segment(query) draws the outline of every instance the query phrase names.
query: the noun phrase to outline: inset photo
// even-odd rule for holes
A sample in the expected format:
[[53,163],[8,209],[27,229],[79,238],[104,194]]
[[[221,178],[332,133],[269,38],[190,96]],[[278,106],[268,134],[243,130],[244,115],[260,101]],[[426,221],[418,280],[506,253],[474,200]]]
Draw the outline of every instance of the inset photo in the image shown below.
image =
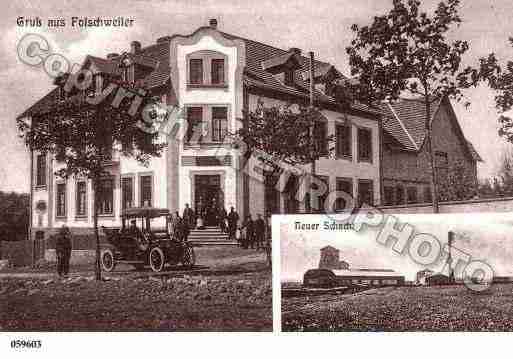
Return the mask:
[[513,230],[513,216],[506,214],[482,214],[476,215],[463,214],[429,215],[357,215],[343,222],[327,215],[281,217],[280,233],[281,330],[285,332],[311,331],[510,331],[513,327],[513,242],[510,237]]

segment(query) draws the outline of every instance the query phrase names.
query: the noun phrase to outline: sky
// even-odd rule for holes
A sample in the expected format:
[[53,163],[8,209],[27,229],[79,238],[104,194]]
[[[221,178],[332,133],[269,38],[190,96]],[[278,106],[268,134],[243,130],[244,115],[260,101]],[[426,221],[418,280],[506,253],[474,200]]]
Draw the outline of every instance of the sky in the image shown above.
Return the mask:
[[[405,276],[406,280],[415,280],[416,272],[428,268],[436,272],[441,272],[445,264],[445,260],[440,260],[429,266],[418,264],[408,254],[408,246],[401,255],[391,249],[392,242],[385,246],[376,240],[380,227],[374,229],[366,227],[359,231],[352,230],[340,231],[298,231],[294,229],[294,222],[299,219],[302,223],[317,222],[328,219],[323,216],[296,217],[292,216],[280,216],[276,221],[281,221],[279,242],[280,246],[281,269],[280,276],[281,281],[301,281],[306,270],[319,267],[320,249],[328,245],[340,250],[340,260],[346,261],[351,268],[391,269]],[[447,243],[449,230],[455,232],[454,248],[467,254],[474,260],[484,261],[489,265],[497,276],[513,276],[513,243],[510,238],[513,227],[513,214],[474,213],[472,214],[446,214],[442,217],[435,214],[407,215],[398,216],[399,225],[410,224],[414,229],[414,235],[419,233],[430,234],[436,237],[443,247]],[[456,278],[460,277],[464,267],[460,264],[455,271]],[[420,251],[428,250],[424,245]]]
[[[144,1],[140,0],[82,1],[48,1],[23,0],[3,3],[0,25],[1,36],[0,41],[0,99],[0,151],[2,158],[0,169],[0,190],[24,192],[29,191],[29,155],[18,134],[14,118],[53,88],[51,80],[40,67],[29,67],[18,60],[16,53],[17,42],[27,33],[42,34],[49,42],[54,52],[61,54],[74,63],[80,63],[87,54],[104,56],[108,53],[128,51],[130,42],[137,39],[144,46],[153,43],[161,36],[176,34],[189,34],[199,27],[208,24],[209,18],[217,18],[220,30],[283,48],[298,47],[305,51],[314,51],[319,59],[332,63],[345,74],[349,74],[348,60],[345,51],[353,36],[350,27],[353,23],[363,25],[369,23],[374,15],[384,13],[391,5],[392,0],[328,0],[313,2],[309,0],[289,1],[262,0],[258,1],[222,0],[190,1]],[[474,64],[478,58],[493,52],[502,60],[513,59],[513,49],[508,43],[508,37],[513,35],[513,24],[510,17],[513,12],[513,2],[509,0],[473,0],[463,2],[460,13],[464,23],[451,33],[451,38],[468,40],[471,48],[464,60],[465,64]],[[473,144],[484,160],[479,166],[479,178],[485,178],[495,175],[503,153],[512,147],[498,136],[497,113],[494,108],[493,93],[483,86],[465,93],[472,104],[468,110],[458,103],[454,106],[465,135]],[[132,27],[109,30],[102,28],[77,29],[70,26],[72,17],[123,16],[135,19]],[[28,18],[37,16],[44,22],[42,27],[17,27],[17,19],[22,16]],[[51,18],[64,18],[68,25],[61,28],[47,28],[46,21]],[[433,9],[437,1],[427,0],[422,3],[426,9]]]

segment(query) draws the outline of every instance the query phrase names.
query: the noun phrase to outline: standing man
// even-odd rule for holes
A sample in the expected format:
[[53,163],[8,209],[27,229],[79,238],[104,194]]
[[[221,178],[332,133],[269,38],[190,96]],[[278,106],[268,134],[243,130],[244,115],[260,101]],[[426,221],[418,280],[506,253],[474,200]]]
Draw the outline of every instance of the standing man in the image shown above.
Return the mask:
[[249,247],[253,249],[254,248],[255,240],[255,233],[254,222],[252,218],[251,214],[248,214],[242,227],[244,231],[243,240],[243,248],[247,248]]
[[56,242],[57,268],[58,276],[67,276],[69,272],[69,265],[72,247],[71,240],[71,234],[69,228],[64,224],[63,224],[57,237]]
[[257,214],[257,218],[255,222],[254,223],[254,233],[255,237],[256,247],[257,250],[264,247],[263,246],[265,237],[266,228],[266,224],[261,214]]
[[237,212],[235,211],[233,206],[232,206],[229,213],[227,218],[228,220],[228,225],[229,239],[234,241],[235,237],[235,233],[237,228],[237,224],[239,220],[239,216]]
[[225,210],[224,206],[219,206],[218,211],[218,216],[219,224],[220,228],[223,233],[226,233],[226,220],[228,215],[226,209]]
[[194,228],[195,224],[194,211],[190,208],[188,202],[187,204],[186,202],[185,207],[183,214],[183,221],[186,223],[189,228]]

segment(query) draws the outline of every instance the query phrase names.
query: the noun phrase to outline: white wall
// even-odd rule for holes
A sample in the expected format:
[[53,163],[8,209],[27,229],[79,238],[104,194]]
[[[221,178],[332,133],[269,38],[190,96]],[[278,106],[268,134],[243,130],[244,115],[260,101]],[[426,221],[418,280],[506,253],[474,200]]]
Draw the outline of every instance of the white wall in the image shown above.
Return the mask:
[[[373,180],[374,190],[374,197],[375,203],[380,203],[380,186],[379,125],[378,121],[357,116],[344,114],[323,109],[322,113],[328,122],[328,135],[335,135],[335,126],[338,122],[343,123],[348,120],[352,125],[352,156],[351,160],[330,158],[322,158],[316,161],[316,170],[318,175],[330,177],[330,191],[336,190],[336,177],[352,178],[354,195],[356,196],[358,179],[368,179]],[[372,163],[366,162],[358,162],[357,153],[357,131],[358,127],[365,127],[372,130],[372,140],[373,158]],[[283,106],[287,103],[283,101],[259,96],[250,94],[249,99],[249,109],[252,110],[256,108],[259,100],[263,102],[265,107],[276,106]],[[309,166],[305,166],[305,170],[309,171]]]
[[[179,83],[178,88],[179,107],[184,107],[188,105],[226,105],[228,109],[228,131],[233,132],[241,125],[236,119],[241,110],[236,107],[236,74],[238,57],[236,46],[225,46],[210,35],[201,36],[194,44],[177,44],[177,62]],[[236,154],[231,151],[213,147],[203,148],[184,148],[183,142],[179,146],[180,156],[218,156],[232,153],[232,166],[182,166],[180,161],[178,166],[180,187],[179,192],[179,208],[182,212],[186,203],[193,204],[192,192],[193,180],[191,173],[205,172],[205,174],[222,172],[224,177],[225,207],[236,206],[237,202],[237,173],[233,166],[236,164],[237,159]],[[216,51],[226,56],[227,75],[227,88],[187,88],[187,56],[192,53],[203,50]]]

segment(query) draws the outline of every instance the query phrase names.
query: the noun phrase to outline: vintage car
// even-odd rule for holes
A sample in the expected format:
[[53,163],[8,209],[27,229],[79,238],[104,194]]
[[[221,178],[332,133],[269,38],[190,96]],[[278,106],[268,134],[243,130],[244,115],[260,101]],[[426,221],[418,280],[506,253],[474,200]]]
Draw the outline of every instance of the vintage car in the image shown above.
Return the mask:
[[[102,227],[109,245],[101,251],[101,263],[104,270],[109,272],[113,270],[118,262],[134,265],[137,269],[141,269],[148,265],[156,272],[162,271],[166,264],[173,265],[180,263],[190,268],[195,265],[195,254],[192,245],[174,233],[168,233],[170,215],[169,210],[150,207],[141,207],[122,210],[122,228],[110,228]],[[152,228],[152,222],[160,222],[160,227]],[[135,221],[135,225],[128,226],[128,222]]]

